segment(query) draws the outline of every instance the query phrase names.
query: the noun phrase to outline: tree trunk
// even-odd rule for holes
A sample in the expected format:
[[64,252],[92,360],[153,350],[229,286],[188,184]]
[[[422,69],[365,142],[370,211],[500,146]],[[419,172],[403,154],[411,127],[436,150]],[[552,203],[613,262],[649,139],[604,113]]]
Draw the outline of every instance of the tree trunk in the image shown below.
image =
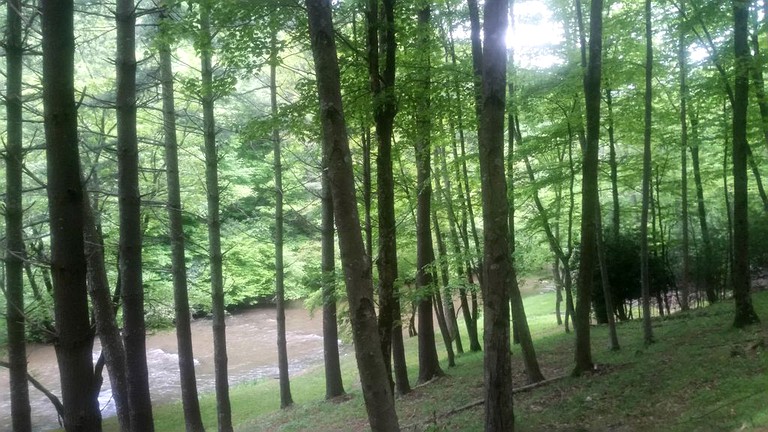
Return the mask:
[[144,313],[144,289],[142,279],[142,251],[141,200],[138,181],[139,164],[138,159],[138,142],[136,126],[136,83],[135,28],[136,20],[134,0],[118,0],[116,12],[117,40],[116,67],[117,77],[116,83],[118,188],[119,220],[119,263],[123,320],[123,338],[125,348],[131,430],[150,432],[154,430],[146,354],[146,335]]
[[[688,139],[688,126],[687,105],[689,94],[687,80],[688,61],[684,30],[680,28],[678,38],[678,56],[680,84],[680,112],[681,134],[681,224],[682,238],[681,242],[682,254],[682,265],[680,305],[682,311],[689,310],[689,279],[690,269],[689,236],[688,193],[687,155]],[[680,22],[684,19],[686,8],[685,0],[680,0]]]
[[[371,91],[374,99],[373,107],[378,145],[377,172],[379,239],[379,250],[377,264],[379,276],[379,330],[386,366],[389,371],[392,354],[392,338],[397,337],[394,323],[400,319],[395,314],[399,301],[395,291],[395,282],[397,275],[396,223],[394,205],[394,181],[392,163],[392,139],[394,119],[396,112],[396,101],[394,92],[395,78],[395,60],[396,46],[394,20],[394,8],[395,0],[381,0],[381,16],[379,12],[379,0],[369,0],[366,13],[368,30],[368,63]],[[410,391],[410,385],[406,381],[397,383],[398,393],[404,394]],[[404,358],[394,357],[395,368],[405,369]],[[380,64],[380,54],[384,61],[383,70]]]
[[749,91],[749,77],[750,59],[748,41],[748,22],[749,0],[733,0],[734,31],[735,73],[733,125],[733,171],[734,183],[733,248],[734,252],[733,267],[733,290],[735,305],[734,327],[741,328],[754,323],[758,323],[759,319],[753,308],[750,291],[751,285],[749,266],[748,186],[747,179],[747,114]]
[[482,70],[482,101],[479,132],[480,167],[481,171],[484,233],[483,278],[481,285],[484,301],[484,352],[485,431],[514,431],[510,342],[509,288],[516,277],[509,250],[508,235],[508,207],[504,166],[504,124],[506,77],[506,55],[505,36],[507,29],[508,7],[507,0],[486,0],[484,7],[484,40]]
[[87,278],[88,292],[91,299],[95,324],[95,328],[101,342],[102,352],[107,368],[119,423],[121,431],[131,431],[131,418],[128,393],[127,362],[125,350],[116,319],[115,308],[112,301],[105,263],[103,240],[87,191],[83,196],[84,250],[87,262]]
[[26,321],[24,310],[24,285],[23,281],[25,256],[23,234],[22,176],[24,152],[22,148],[23,130],[22,97],[22,81],[23,55],[21,13],[21,0],[8,0],[7,5],[7,25],[5,46],[6,60],[6,149],[5,156],[6,186],[5,209],[6,234],[5,273],[6,281],[5,286],[7,339],[7,353],[9,364],[9,385],[13,431],[26,432],[31,431],[31,411],[27,378],[27,362],[25,333]]
[[326,388],[326,400],[345,394],[341,375],[338,340],[337,308],[335,266],[335,246],[333,205],[328,175],[328,159],[324,152],[323,157],[323,166],[321,179],[322,185],[321,205],[322,209],[321,267],[323,287],[323,330],[324,364]]
[[286,408],[293,404],[290,387],[287,347],[285,315],[285,303],[283,242],[283,201],[282,178],[281,143],[279,124],[279,114],[277,100],[276,72],[278,59],[277,32],[277,26],[276,22],[271,22],[270,69],[270,92],[272,123],[272,140],[273,144],[275,195],[276,202],[275,207],[275,229],[274,233],[275,255],[275,289],[278,363],[280,395],[280,408]]
[[[449,311],[453,314],[453,306],[450,300],[449,275],[447,251],[445,243],[440,230],[437,212],[433,207],[431,214],[432,223],[435,235],[435,240],[438,247],[437,267],[439,267],[441,289],[438,285],[437,269],[432,276],[435,283],[433,299],[436,316],[448,357],[449,367],[455,366],[455,355],[453,349],[453,340],[455,336],[455,328],[448,317]],[[445,295],[448,299],[443,299]],[[442,290],[444,294],[440,294]],[[453,317],[455,320],[455,313]]]
[[169,222],[169,234],[171,246],[171,268],[173,283],[175,321],[183,412],[187,432],[204,432],[198,397],[191,332],[185,252],[185,235],[183,229],[182,208],[180,194],[178,147],[176,132],[176,116],[170,46],[162,24],[169,19],[167,6],[162,4],[160,10],[160,25],[161,37],[158,38],[162,86],[165,163],[167,186],[167,207]]
[[45,0],[41,2],[43,38],[43,99],[45,114],[47,173],[51,239],[51,268],[53,280],[54,311],[56,326],[55,343],[64,408],[63,426],[67,432],[82,432],[101,431],[101,422],[92,357],[93,330],[90,326],[87,295],[82,213],[83,205],[83,189],[81,185],[77,127],[77,113],[74,91],[74,55],[73,2],[69,0]]
[[219,210],[218,160],[216,144],[212,64],[212,38],[210,26],[210,11],[207,5],[200,5],[200,28],[202,39],[202,45],[200,50],[201,60],[202,97],[205,152],[208,237],[209,243],[209,256],[211,279],[213,340],[214,344],[214,370],[219,432],[229,432],[233,430],[230,404],[227,366],[228,362],[226,340],[221,241],[221,226]]
[[691,120],[691,124],[692,142],[690,146],[692,164],[697,200],[698,215],[702,240],[704,251],[704,266],[703,264],[705,290],[708,302],[711,304],[718,300],[716,289],[716,283],[714,279],[712,243],[709,232],[703,193],[703,188],[699,160],[698,118],[695,115]]
[[[590,371],[593,367],[590,337],[590,311],[593,282],[592,272],[595,267],[597,239],[595,225],[598,200],[597,178],[598,174],[598,152],[600,128],[600,94],[602,59],[602,18],[603,4],[602,0],[593,0],[591,4],[590,23],[589,57],[584,78],[584,83],[586,110],[586,138],[582,168],[582,191],[581,254],[578,281],[578,301],[576,305],[574,327],[576,332],[575,367],[574,374]],[[580,1],[577,1],[578,8],[581,8]]]
[[642,296],[644,343],[648,345],[654,342],[651,323],[650,297],[649,250],[648,241],[648,217],[651,194],[650,184],[651,176],[651,162],[652,78],[653,55],[651,25],[651,0],[645,0],[645,25],[646,47],[645,82],[645,115],[643,163],[642,194],[642,206],[640,232],[641,288]]
[[340,78],[331,13],[330,0],[307,0],[305,3],[308,11],[310,34],[315,65],[320,106],[320,116],[323,127],[324,153],[328,159],[329,166],[328,170],[341,255],[344,271],[358,368],[370,425],[374,432],[387,431],[400,431],[388,374],[381,348],[374,306],[370,259],[366,254],[361,232],[355,193],[355,186],[341,98]]
[[431,135],[430,90],[429,28],[431,11],[428,5],[418,10],[418,25],[417,46],[419,46],[420,91],[417,95],[416,131],[417,203],[416,221],[417,261],[416,288],[419,293],[418,300],[418,326],[419,370],[418,382],[423,383],[443,374],[440,367],[436,349],[433,312],[433,291],[436,285],[432,275],[435,259],[430,225],[432,192],[431,183]]
[[608,115],[607,119],[608,123],[609,151],[609,160],[612,198],[612,222],[611,231],[615,240],[619,237],[620,229],[620,208],[618,186],[618,164],[616,155],[615,134],[612,98],[612,92],[610,88],[606,88],[606,106],[608,111]]
[[597,251],[604,301],[607,314],[607,320],[609,331],[610,347],[611,351],[619,351],[620,349],[615,320],[615,309],[613,301],[613,296],[610,283],[607,265],[603,237],[602,216],[599,203],[596,212],[596,221]]

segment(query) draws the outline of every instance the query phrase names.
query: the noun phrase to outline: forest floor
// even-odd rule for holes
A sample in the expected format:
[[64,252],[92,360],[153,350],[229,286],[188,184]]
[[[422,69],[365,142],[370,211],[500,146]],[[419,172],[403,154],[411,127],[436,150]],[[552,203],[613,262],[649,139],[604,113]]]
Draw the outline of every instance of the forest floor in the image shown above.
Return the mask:
[[[653,328],[656,343],[644,347],[640,321],[634,321],[618,324],[621,351],[609,352],[607,326],[592,326],[593,358],[597,366],[595,371],[577,378],[569,376],[573,366],[573,333],[567,334],[555,322],[553,292],[532,293],[524,301],[540,365],[549,383],[515,394],[516,431],[592,432],[669,431],[768,431],[768,291],[754,295],[755,309],[764,322],[739,331],[732,327],[733,303],[729,300],[712,306],[654,319]],[[322,367],[291,378],[295,406],[280,411],[277,382],[272,380],[236,386],[231,391],[233,419],[237,431],[302,431],[325,432],[369,430],[353,356],[348,354],[341,361],[348,395],[338,400],[324,401],[324,379]],[[457,356],[455,367],[445,368],[446,376],[420,386],[396,401],[400,425],[407,431],[483,431],[483,362],[482,353],[465,353]],[[155,416],[158,431],[183,431],[182,407],[176,404],[156,407]],[[514,387],[519,388],[528,384],[518,346],[513,347]],[[215,430],[215,401],[212,395],[205,395],[202,402],[207,428]],[[406,339],[411,378],[417,376],[416,338]]]

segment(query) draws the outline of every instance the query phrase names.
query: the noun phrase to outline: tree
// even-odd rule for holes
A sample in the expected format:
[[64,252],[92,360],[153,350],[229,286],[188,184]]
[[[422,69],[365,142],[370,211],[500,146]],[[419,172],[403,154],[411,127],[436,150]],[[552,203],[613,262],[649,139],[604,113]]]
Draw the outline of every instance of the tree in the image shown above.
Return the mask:
[[748,17],[750,0],[733,0],[734,31],[735,75],[733,114],[733,208],[733,289],[735,305],[734,327],[741,328],[760,321],[752,305],[750,290],[751,282],[749,264],[749,237],[747,171],[747,112],[749,92],[750,55],[748,41]]
[[170,24],[168,6],[163,2],[159,5],[160,15],[158,45],[163,103],[163,123],[166,179],[168,192],[167,203],[169,234],[171,246],[171,263],[173,283],[174,312],[180,375],[180,383],[185,423],[187,432],[200,432],[204,430],[201,417],[195,373],[194,358],[191,333],[189,299],[185,251],[185,235],[183,227],[180,188],[179,168],[173,71],[171,60],[170,36],[166,27]]
[[678,61],[679,65],[680,101],[681,145],[681,226],[682,238],[681,242],[682,254],[682,264],[680,306],[683,311],[689,310],[689,276],[690,272],[689,239],[688,202],[688,184],[687,161],[688,135],[688,117],[687,106],[689,95],[687,80],[688,66],[687,47],[685,43],[685,33],[682,19],[686,12],[685,0],[680,0],[680,18],[678,33]]
[[370,259],[366,254],[361,232],[350,153],[341,98],[340,79],[330,1],[307,0],[305,4],[308,12],[310,36],[317,80],[317,88],[320,105],[320,118],[323,128],[323,151],[328,160],[328,171],[341,256],[344,272],[358,368],[370,425],[373,431],[400,431],[384,356],[382,352],[373,300]]
[[641,263],[641,276],[644,341],[646,345],[653,343],[653,337],[651,324],[650,299],[651,282],[649,273],[648,220],[649,205],[651,200],[651,191],[650,184],[652,173],[651,161],[652,107],[652,85],[653,51],[651,27],[651,0],[645,0],[645,25],[646,47],[645,82],[645,116],[643,163],[642,196],[642,206],[640,232],[641,249],[640,253]]
[[511,259],[508,241],[508,207],[504,169],[504,121],[506,86],[506,54],[505,37],[507,29],[508,9],[508,0],[487,0],[484,6],[484,40],[482,70],[482,100],[479,133],[480,161],[482,189],[484,238],[483,272],[484,326],[484,367],[485,431],[514,431],[510,346],[509,287],[516,276]]
[[394,180],[392,162],[392,141],[395,116],[397,112],[397,102],[395,96],[395,57],[397,48],[395,36],[394,10],[395,0],[368,0],[366,13],[368,37],[367,42],[367,55],[371,89],[373,97],[373,111],[378,147],[376,163],[377,173],[379,246],[377,266],[379,278],[379,331],[388,371],[391,357],[394,362],[396,388],[399,394],[407,394],[410,390],[405,362],[400,319],[395,313],[400,310],[399,297],[396,292],[395,284],[398,273],[397,264],[396,224],[394,204]]
[[27,378],[27,361],[25,337],[24,286],[23,281],[25,256],[23,234],[22,180],[23,158],[22,70],[23,64],[22,19],[22,7],[21,0],[8,0],[7,5],[7,20],[5,50],[6,56],[6,93],[5,97],[7,138],[5,155],[6,181],[5,214],[6,232],[5,273],[6,320],[8,339],[8,351],[11,406],[11,414],[14,431],[24,432],[31,431],[31,411]]
[[151,432],[154,428],[148,378],[146,354],[146,337],[144,313],[144,288],[142,278],[142,244],[141,199],[139,188],[138,140],[136,126],[136,77],[135,34],[136,20],[134,0],[118,0],[116,11],[117,36],[116,71],[117,146],[119,203],[119,264],[123,313],[123,335],[126,358],[126,368],[131,426],[133,430]]
[[206,185],[209,258],[211,278],[212,318],[214,345],[214,360],[218,423],[220,432],[228,432],[233,430],[231,415],[227,366],[228,362],[226,342],[225,314],[221,238],[220,200],[218,178],[218,163],[214,109],[215,96],[213,86],[212,49],[212,34],[210,26],[210,2],[203,0],[200,4],[200,25],[201,45],[200,49],[202,86],[201,91],[201,101],[203,109],[203,131],[205,151],[205,163]]
[[82,214],[83,202],[78,145],[77,112],[74,90],[74,13],[72,0],[43,0],[41,4],[43,34],[43,95],[45,132],[47,148],[47,176],[51,238],[51,261],[56,329],[55,345],[59,367],[64,409],[63,426],[67,432],[82,432],[101,431],[101,419],[93,370],[92,353],[93,331],[90,325],[87,296]]
[[270,101],[272,120],[272,136],[273,148],[275,193],[276,197],[274,238],[275,248],[275,286],[278,360],[280,395],[280,408],[285,408],[293,404],[291,393],[288,366],[285,314],[285,293],[284,280],[285,276],[283,250],[284,245],[282,168],[281,149],[281,140],[278,119],[279,110],[277,100],[277,86],[276,81],[277,75],[278,49],[277,35],[278,29],[273,17],[270,21],[271,33],[269,64],[270,68],[270,76],[269,80],[270,92]]
[[333,204],[328,175],[328,157],[323,151],[321,180],[322,184],[321,197],[322,217],[321,228],[322,232],[321,243],[321,263],[323,299],[323,337],[326,391],[326,400],[345,394],[340,367],[338,340],[338,331],[335,264],[335,238],[333,210]]
[[430,60],[430,27],[431,9],[428,3],[419,7],[417,12],[418,32],[417,41],[420,70],[418,79],[421,89],[416,96],[417,111],[415,115],[416,128],[417,202],[416,226],[417,260],[416,287],[419,291],[418,306],[419,383],[423,383],[443,374],[438,361],[435,340],[433,309],[433,292],[436,281],[432,278],[435,261],[431,228],[431,203],[432,199],[431,176],[431,131],[430,88],[431,83]]
[[[603,4],[602,0],[591,1],[590,19],[589,57],[584,77],[584,88],[586,108],[586,141],[583,149],[582,176],[582,197],[581,252],[579,266],[577,292],[574,326],[576,333],[575,365],[574,374],[590,371],[593,367],[590,342],[590,309],[593,284],[592,272],[595,267],[597,255],[596,215],[598,200],[597,178],[598,172],[598,153],[600,126],[600,94],[602,63],[602,18]],[[577,0],[577,9],[581,7]]]

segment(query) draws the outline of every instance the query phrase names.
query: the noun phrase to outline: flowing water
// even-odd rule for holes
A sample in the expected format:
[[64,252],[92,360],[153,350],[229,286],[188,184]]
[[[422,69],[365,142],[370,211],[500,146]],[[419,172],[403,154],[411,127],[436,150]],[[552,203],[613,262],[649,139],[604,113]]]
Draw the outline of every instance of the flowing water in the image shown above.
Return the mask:
[[[244,311],[228,317],[226,321],[229,381],[230,385],[265,378],[276,379],[278,375],[277,364],[275,309],[266,307]],[[156,333],[147,337],[147,358],[152,400],[155,405],[178,401],[180,397],[176,336],[173,330]],[[302,308],[291,308],[286,311],[286,319],[289,368],[292,375],[323,362],[322,317],[319,312],[315,318]],[[214,392],[214,371],[211,320],[202,319],[192,322],[192,335],[198,387],[199,393]],[[29,373],[55,394],[60,395],[58,369],[53,347],[48,345],[28,345]],[[30,394],[34,427],[36,431],[55,429],[58,425],[55,409],[44,395],[30,385]],[[10,406],[7,370],[0,368],[0,431],[11,430]],[[104,417],[116,415],[105,368],[104,383],[99,397]],[[94,348],[94,362],[98,357],[100,348],[97,342]],[[342,348],[342,355],[348,351]]]

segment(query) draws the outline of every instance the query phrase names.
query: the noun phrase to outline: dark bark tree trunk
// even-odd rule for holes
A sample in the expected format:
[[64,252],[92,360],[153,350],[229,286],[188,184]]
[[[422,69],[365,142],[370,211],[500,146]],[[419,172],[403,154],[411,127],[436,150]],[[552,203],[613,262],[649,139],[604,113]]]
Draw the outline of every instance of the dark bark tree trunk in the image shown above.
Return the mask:
[[[678,53],[680,92],[680,113],[681,135],[681,224],[682,238],[681,242],[682,254],[682,267],[680,301],[681,310],[685,311],[689,309],[689,282],[690,268],[689,235],[688,194],[687,152],[688,144],[688,123],[687,106],[689,94],[687,82],[688,65],[687,48],[684,29],[680,28],[678,38]],[[682,22],[686,13],[686,5],[685,0],[680,0],[680,21]]]
[[711,238],[708,225],[703,192],[703,188],[699,160],[698,118],[694,115],[691,121],[691,137],[693,142],[690,145],[691,157],[697,201],[698,216],[702,240],[703,252],[703,267],[704,275],[703,279],[707,300],[711,304],[719,300],[716,289],[716,282],[714,279],[714,273],[712,269],[714,263]]
[[[446,200],[448,204],[448,213],[454,253],[461,255],[461,247],[458,242],[460,235],[464,248],[464,261],[467,283],[472,285],[472,261],[469,257],[469,245],[468,234],[466,229],[467,213],[472,211],[471,206],[471,198],[465,192],[465,184],[468,189],[468,180],[465,157],[460,161],[458,147],[462,148],[462,155],[465,155],[465,144],[463,118],[463,110],[459,108],[457,116],[458,144],[456,140],[456,133],[452,133],[452,149],[454,164],[455,178],[458,185],[458,195],[461,212],[461,225],[452,204],[451,182],[448,173],[447,166],[443,166],[444,178],[446,185]],[[476,316],[473,315],[470,309],[466,289],[462,287],[459,291],[461,306],[470,345],[470,351],[480,351],[481,347],[478,336]],[[463,108],[461,88],[458,82],[453,82],[453,90],[455,97],[455,104]],[[447,49],[453,66],[457,66],[457,62],[452,35],[450,32],[450,42]],[[465,270],[460,267],[458,273],[461,278]],[[442,161],[447,165],[445,154]]]
[[165,161],[167,188],[167,207],[169,222],[169,234],[171,246],[171,267],[173,283],[175,322],[179,362],[181,395],[185,422],[187,432],[204,432],[198,397],[191,332],[186,263],[185,256],[185,235],[183,229],[182,209],[180,193],[178,150],[176,123],[176,116],[170,46],[167,33],[162,26],[169,18],[166,4],[161,4],[160,13],[160,26],[161,36],[158,40],[162,84]]
[[417,260],[416,288],[419,292],[418,305],[418,325],[419,369],[418,382],[423,383],[443,374],[438,361],[435,339],[433,309],[433,292],[436,282],[433,278],[433,268],[435,261],[431,229],[431,203],[432,199],[431,176],[431,139],[430,87],[429,30],[431,11],[428,5],[418,10],[418,41],[420,61],[419,94],[417,94],[416,132],[417,198],[416,226]]
[[480,166],[481,170],[484,233],[483,280],[481,284],[484,301],[484,352],[485,431],[514,431],[510,341],[509,288],[516,276],[511,259],[508,240],[508,207],[504,166],[504,121],[506,86],[506,54],[505,37],[507,29],[508,9],[508,0],[486,0],[484,7],[484,40],[482,70],[482,100],[479,131]]
[[[435,209],[433,216],[441,265],[441,269],[445,272],[444,277],[443,307],[451,339],[456,342],[456,351],[461,355],[464,351],[454,305],[453,292],[450,286],[449,267],[447,246],[444,237],[441,232]],[[447,173],[447,165],[443,148],[439,147],[435,151],[435,160],[439,165],[435,173],[435,182],[437,205],[441,208],[445,206],[449,215],[449,235],[455,253],[459,256],[460,248],[455,226],[455,214],[454,217],[450,191],[450,180]],[[463,280],[463,271],[460,264],[457,268],[458,277]],[[446,183],[447,196],[443,188],[441,177]],[[443,203],[444,196],[446,201]]]
[[[436,264],[439,269],[434,271],[433,279],[435,283],[433,300],[440,330],[446,350],[448,358],[449,367],[455,366],[455,354],[453,348],[453,339],[455,335],[455,327],[453,327],[448,316],[449,312],[453,312],[452,304],[450,300],[449,275],[447,249],[440,229],[439,220],[436,209],[432,208],[431,217],[435,238],[438,250],[437,262]],[[437,274],[439,270],[440,287],[438,287],[438,279]]]
[[[533,383],[543,381],[544,377],[538,363],[525,311],[522,297],[514,268],[515,237],[513,180],[514,154],[514,141],[518,140],[518,146],[522,141],[522,134],[519,128],[519,118],[514,99],[514,83],[508,85],[509,97],[512,101],[512,107],[509,111],[508,118],[508,137],[507,170],[505,182],[507,186],[508,230],[508,244],[510,259],[510,267],[513,273],[513,277],[510,282],[509,289],[510,308],[513,322],[513,341],[521,345],[524,363],[529,382]],[[509,64],[514,65],[510,58]]]
[[283,241],[283,200],[282,177],[281,142],[279,126],[279,110],[277,100],[277,85],[276,80],[278,56],[277,34],[278,30],[276,23],[273,18],[271,24],[270,67],[270,91],[271,111],[273,128],[272,133],[274,165],[275,199],[275,229],[274,233],[275,255],[275,287],[276,309],[277,343],[280,398],[280,408],[286,408],[293,404],[291,393],[289,376],[286,332],[285,303]]
[[340,78],[331,13],[330,0],[307,0],[305,3],[308,11],[310,34],[315,65],[320,106],[320,116],[323,127],[324,153],[328,159],[328,170],[341,255],[344,271],[358,368],[370,425],[373,431],[400,431],[390,381],[382,352],[374,306],[370,259],[365,253],[355,195],[355,186],[341,98]]
[[645,114],[643,164],[642,191],[642,206],[640,232],[641,290],[642,296],[644,343],[648,345],[654,342],[651,323],[650,297],[649,250],[648,241],[648,220],[649,206],[651,199],[651,191],[650,184],[652,173],[651,159],[652,101],[652,77],[653,55],[651,27],[651,0],[645,0],[645,27],[646,49],[645,80]]
[[603,238],[602,216],[600,206],[598,201],[598,208],[596,211],[596,235],[598,260],[601,278],[601,282],[609,330],[610,349],[613,351],[619,351],[620,349],[615,320],[615,311],[612,291],[609,278]]
[[741,328],[754,323],[758,323],[759,319],[753,308],[750,291],[751,285],[749,266],[748,186],[747,181],[747,112],[748,105],[750,57],[748,41],[748,26],[749,0],[733,0],[734,31],[735,73],[733,125],[733,175],[734,179],[733,230],[733,289],[735,305],[734,327]]
[[608,112],[607,120],[608,124],[609,150],[609,160],[612,198],[612,222],[611,231],[614,239],[619,238],[620,228],[620,208],[618,186],[618,165],[616,151],[614,119],[613,113],[612,92],[610,88],[605,89],[606,97],[606,105]]
[[[125,350],[116,319],[115,306],[112,301],[107,275],[103,245],[103,240],[95,214],[95,210],[90,201],[89,195],[86,191],[83,196],[84,250],[87,263],[87,278],[88,292],[92,303],[95,328],[101,342],[102,352],[108,371],[119,424],[122,431],[131,431],[131,423],[128,393],[127,362]],[[96,185],[95,176],[91,176],[92,184]]]
[[67,432],[82,432],[101,431],[101,422],[92,357],[93,330],[90,325],[87,294],[82,212],[83,206],[83,189],[81,184],[77,126],[77,111],[74,92],[74,14],[72,0],[45,0],[41,2],[43,50],[43,99],[45,114],[46,151],[51,240],[51,268],[53,280],[54,311],[56,326],[55,347],[59,366],[64,412],[64,427]]
[[202,4],[200,10],[200,28],[202,39],[202,45],[200,50],[201,62],[203,125],[205,152],[208,237],[209,243],[209,255],[211,279],[213,340],[214,344],[214,370],[219,432],[229,432],[233,431],[227,367],[228,362],[226,340],[224,293],[223,286],[221,238],[221,226],[219,210],[218,158],[217,154],[215,125],[212,62],[212,35],[210,27],[210,10],[208,5]]
[[335,286],[336,282],[335,271],[335,247],[333,207],[331,192],[331,187],[328,176],[328,163],[327,156],[324,152],[323,157],[321,204],[322,208],[321,269],[323,281],[323,337],[326,392],[326,399],[334,398],[345,394],[341,373],[338,343],[337,302]]
[[[597,255],[596,214],[598,199],[597,177],[598,173],[598,152],[600,128],[600,92],[602,65],[602,18],[603,4],[602,0],[593,0],[591,4],[589,50],[589,57],[584,78],[584,83],[586,114],[586,138],[582,168],[582,193],[581,254],[578,281],[578,300],[576,305],[574,325],[576,333],[575,365],[574,374],[579,374],[593,369],[591,350],[590,325],[590,312],[593,283],[592,271],[595,267]],[[577,8],[582,8],[577,0]]]
[[[376,126],[376,135],[378,144],[377,165],[378,216],[379,228],[379,247],[377,265],[379,276],[379,330],[383,352],[388,370],[390,370],[393,338],[402,338],[398,324],[401,318],[394,313],[399,307],[399,301],[395,286],[397,276],[396,223],[394,205],[394,182],[392,162],[392,140],[394,120],[397,108],[394,90],[395,82],[395,59],[396,47],[394,17],[394,8],[395,0],[369,0],[366,13],[368,30],[368,63],[370,83],[373,99],[373,115]],[[394,356],[395,378],[407,376],[404,357],[399,352]],[[397,379],[397,392],[404,395],[410,391],[408,380]]]
[[135,28],[136,20],[134,0],[118,0],[116,7],[117,48],[116,59],[116,95],[119,226],[119,264],[123,321],[123,336],[126,358],[126,368],[128,387],[128,400],[132,430],[150,432],[154,430],[146,354],[146,335],[144,313],[144,291],[142,279],[142,250],[141,201],[138,179],[139,166],[138,157],[138,142],[136,126],[136,83]]
[[23,156],[22,141],[23,137],[22,90],[23,47],[22,38],[21,0],[9,0],[7,4],[5,53],[6,57],[6,140],[5,163],[6,179],[5,220],[6,224],[5,279],[6,319],[8,341],[7,350],[9,365],[9,385],[13,431],[24,432],[31,431],[31,411],[27,378],[27,363],[25,334],[26,320],[24,312],[24,262],[25,258],[23,232],[22,180]]

